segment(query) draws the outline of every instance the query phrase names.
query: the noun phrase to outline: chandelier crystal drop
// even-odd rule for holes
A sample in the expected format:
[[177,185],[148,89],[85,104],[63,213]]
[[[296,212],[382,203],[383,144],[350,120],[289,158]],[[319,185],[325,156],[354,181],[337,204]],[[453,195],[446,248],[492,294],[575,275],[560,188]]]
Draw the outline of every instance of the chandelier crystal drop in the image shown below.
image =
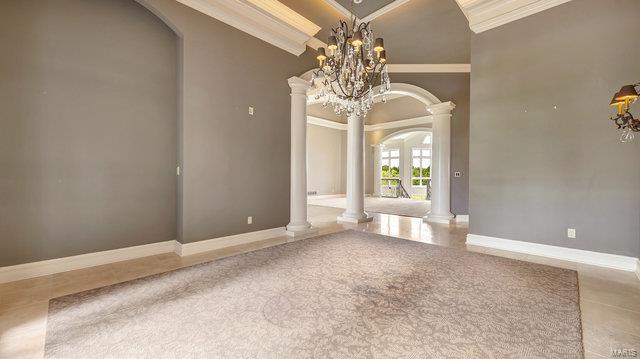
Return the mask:
[[[349,115],[365,116],[372,107],[375,96],[382,96],[385,102],[384,94],[390,90],[390,81],[386,64],[386,54],[383,38],[375,38],[369,23],[358,23],[352,9],[351,26],[341,20],[337,28],[332,29],[332,34],[328,40],[327,49],[319,47],[317,58],[319,62],[319,66],[312,76],[312,86],[320,82],[322,86],[319,92],[316,96],[316,100],[322,100],[324,106],[331,104],[338,115],[345,112]],[[374,90],[378,85],[382,85],[379,90]]]

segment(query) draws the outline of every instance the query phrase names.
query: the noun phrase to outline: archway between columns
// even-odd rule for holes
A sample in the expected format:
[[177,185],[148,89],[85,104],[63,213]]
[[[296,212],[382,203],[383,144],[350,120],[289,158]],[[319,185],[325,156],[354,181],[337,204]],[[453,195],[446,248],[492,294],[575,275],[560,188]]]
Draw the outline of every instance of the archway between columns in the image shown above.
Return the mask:
[[[452,223],[454,217],[450,211],[450,138],[451,132],[450,127],[451,113],[455,106],[452,102],[443,102],[427,90],[411,84],[401,83],[392,83],[390,90],[386,93],[412,97],[424,104],[432,123],[433,158],[432,163],[432,210],[424,217],[425,221],[444,223]],[[318,90],[310,87],[311,70],[300,76],[289,79],[292,90],[292,116],[291,121],[292,135],[292,160],[296,157],[296,178],[294,178],[294,165],[292,161],[291,195],[292,209],[291,217],[297,216],[299,222],[301,213],[294,214],[293,202],[297,204],[297,212],[301,212],[299,208],[303,201],[306,206],[306,174],[301,179],[299,168],[301,160],[306,158],[306,141],[298,140],[300,136],[306,140],[306,106],[324,102],[321,98],[316,97]],[[306,87],[306,96],[304,96],[304,112],[300,111],[303,96],[299,95],[301,83]],[[347,154],[353,161],[363,157],[363,149],[358,153]],[[351,118],[348,125],[348,132],[357,126],[351,125]],[[295,236],[297,232],[291,228],[290,235]],[[348,136],[349,140],[358,140],[353,136]],[[348,165],[347,172],[354,170]],[[364,192],[363,186],[356,190]],[[358,124],[357,128],[363,128],[363,124]],[[416,128],[406,128],[406,130],[416,130]],[[373,89],[378,93],[379,86]],[[358,208],[363,208],[363,204],[359,204]],[[360,146],[349,146],[354,149]],[[300,122],[304,123],[304,126],[300,126]],[[306,172],[306,159],[304,166]],[[299,197],[304,195],[304,199]],[[303,192],[300,187],[304,188]]]

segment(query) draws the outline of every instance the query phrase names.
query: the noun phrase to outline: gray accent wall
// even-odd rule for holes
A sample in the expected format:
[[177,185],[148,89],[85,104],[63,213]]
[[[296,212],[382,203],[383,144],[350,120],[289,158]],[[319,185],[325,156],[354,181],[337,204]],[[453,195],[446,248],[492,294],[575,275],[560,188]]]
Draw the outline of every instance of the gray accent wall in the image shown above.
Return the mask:
[[[315,65],[315,56],[310,50],[298,57],[177,2],[173,0],[138,0],[164,19],[182,35],[181,90],[179,94],[182,104],[180,119],[181,126],[180,153],[183,175],[181,179],[181,203],[178,240],[185,243],[284,226],[289,222],[290,145],[290,89],[286,80],[292,76],[298,76]],[[255,107],[255,116],[248,116],[248,106]],[[253,224],[247,224],[247,216],[253,216]]]
[[0,6],[0,168],[0,266],[16,264],[176,239],[176,216],[177,62],[177,36],[162,21],[136,2],[128,0],[59,0],[37,1],[2,0]]
[[[17,264],[177,239],[184,243],[284,226],[289,221],[290,90],[286,79],[303,73],[316,62],[309,50],[299,58],[172,0],[61,0],[35,1],[5,0],[0,6],[0,133],[0,266]],[[248,106],[255,106],[255,116],[248,116]],[[182,176],[176,177],[176,164],[182,167]],[[253,225],[247,225],[247,216],[253,216]]]
[[[640,2],[636,0],[576,0],[477,35],[472,38],[470,232],[479,235],[631,256],[640,256],[640,141],[622,143],[618,140],[620,133],[608,118],[615,113],[608,105],[612,96],[622,85],[640,81],[640,48],[632,36],[625,42],[624,34],[640,34]],[[578,239],[567,239],[567,228],[576,228]],[[640,109],[636,104],[633,111],[637,114]]]

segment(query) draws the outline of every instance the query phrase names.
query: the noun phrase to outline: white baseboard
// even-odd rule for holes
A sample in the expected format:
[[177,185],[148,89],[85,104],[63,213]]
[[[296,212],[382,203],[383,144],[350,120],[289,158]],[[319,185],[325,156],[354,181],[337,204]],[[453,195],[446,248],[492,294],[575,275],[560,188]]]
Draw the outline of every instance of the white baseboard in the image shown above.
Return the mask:
[[636,267],[637,267],[636,270],[636,274],[639,280],[640,280],[640,259],[638,259]]
[[586,264],[603,267],[640,273],[638,258],[612,254],[562,247],[519,241],[505,239],[472,234],[468,234],[466,244],[502,250],[527,254]]
[[469,221],[469,215],[456,215],[455,218],[456,223],[468,223]]
[[161,242],[138,246],[85,254],[5,267],[0,267],[0,283],[4,283],[58,273],[86,268],[160,254],[174,252],[181,256],[185,256],[223,248],[286,235],[285,226],[271,229],[223,237],[190,243],[182,244],[175,240]]
[[222,237],[185,244],[178,243],[176,246],[176,253],[181,256],[186,256],[208,251],[214,250],[237,245],[258,241],[281,236],[286,236],[286,227],[278,227],[276,228],[270,229],[234,235]]
[[154,255],[171,252],[174,252],[176,240],[167,241],[138,246],[98,252],[29,263],[5,267],[0,267],[0,283],[3,283],[20,280],[85,268]]

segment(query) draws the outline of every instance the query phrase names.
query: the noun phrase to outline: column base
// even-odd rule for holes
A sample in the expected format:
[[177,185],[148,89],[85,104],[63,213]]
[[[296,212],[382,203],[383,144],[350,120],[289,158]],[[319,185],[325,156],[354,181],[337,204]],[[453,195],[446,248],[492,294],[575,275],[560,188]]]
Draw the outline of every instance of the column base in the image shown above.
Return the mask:
[[455,217],[454,215],[450,213],[446,214],[432,214],[430,213],[426,215],[428,216],[423,217],[423,221],[433,223],[447,224],[449,225],[455,223]]
[[337,217],[337,221],[339,222],[346,223],[356,223],[354,224],[369,222],[373,221],[373,217],[369,216],[366,212],[362,212],[364,213],[358,215],[354,215],[348,214],[346,212],[341,215],[342,216]]
[[296,225],[289,224],[286,228],[286,232],[287,236],[297,238],[302,237],[306,238],[314,235],[318,233],[320,229],[314,228],[311,224],[307,222],[307,223]]
[[304,239],[316,236],[319,232],[319,228],[311,227],[305,230],[292,231],[287,229],[286,233],[289,238],[290,236],[290,240],[287,241],[289,242]]

